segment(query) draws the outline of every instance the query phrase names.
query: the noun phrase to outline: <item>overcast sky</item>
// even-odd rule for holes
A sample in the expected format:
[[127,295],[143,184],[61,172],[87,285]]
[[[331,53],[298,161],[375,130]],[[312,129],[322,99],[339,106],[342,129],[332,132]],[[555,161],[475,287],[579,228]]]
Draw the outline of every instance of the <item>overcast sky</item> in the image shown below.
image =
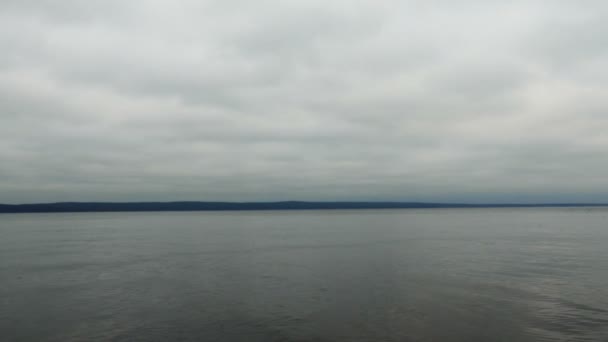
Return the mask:
[[274,1],[219,0],[215,1],[109,0],[100,1],[0,0],[0,203],[20,203],[53,201],[278,200],[403,200],[408,201],[511,202],[608,201],[608,20],[608,1],[539,0],[535,1],[469,0],[353,1],[330,0]]

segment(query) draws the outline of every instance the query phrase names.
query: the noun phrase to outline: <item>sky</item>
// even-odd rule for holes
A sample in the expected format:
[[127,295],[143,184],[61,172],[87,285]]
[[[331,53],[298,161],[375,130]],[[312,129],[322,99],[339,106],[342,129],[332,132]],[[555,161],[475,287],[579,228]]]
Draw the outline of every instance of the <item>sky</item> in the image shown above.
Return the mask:
[[388,0],[307,0],[255,1],[233,0],[130,0],[81,1],[73,0],[0,0],[0,203],[25,203],[67,201],[148,201],[201,200],[205,201],[358,200],[481,202],[608,202],[608,21],[608,1]]

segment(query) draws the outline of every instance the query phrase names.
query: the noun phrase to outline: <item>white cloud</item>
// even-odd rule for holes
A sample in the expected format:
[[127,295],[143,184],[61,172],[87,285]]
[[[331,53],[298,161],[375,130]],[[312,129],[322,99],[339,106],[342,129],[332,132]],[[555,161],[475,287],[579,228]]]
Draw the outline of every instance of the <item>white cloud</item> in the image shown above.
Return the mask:
[[334,200],[529,201],[608,201],[608,192],[601,190],[607,179],[608,120],[603,112],[608,108],[604,90],[608,84],[603,18],[608,6],[598,0],[579,5],[568,1],[460,1],[389,1],[381,3],[370,1],[137,1],[108,1],[92,4],[75,1],[4,1],[0,3],[0,145],[0,203],[76,200]]

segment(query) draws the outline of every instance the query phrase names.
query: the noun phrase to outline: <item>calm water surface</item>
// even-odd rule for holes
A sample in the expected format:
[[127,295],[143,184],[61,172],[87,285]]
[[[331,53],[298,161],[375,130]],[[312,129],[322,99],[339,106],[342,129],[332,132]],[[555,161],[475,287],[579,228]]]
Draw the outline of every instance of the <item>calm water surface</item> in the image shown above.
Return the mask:
[[463,209],[324,211],[40,214],[0,215],[0,341],[235,341],[259,342],[396,341],[608,341],[608,209]]

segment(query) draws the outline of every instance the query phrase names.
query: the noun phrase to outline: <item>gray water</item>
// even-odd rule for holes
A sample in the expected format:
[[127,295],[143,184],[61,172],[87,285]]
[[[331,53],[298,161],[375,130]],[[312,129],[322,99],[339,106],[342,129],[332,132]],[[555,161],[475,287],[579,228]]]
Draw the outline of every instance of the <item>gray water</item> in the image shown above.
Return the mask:
[[608,341],[608,210],[600,208],[571,209],[454,209],[404,210],[222,212],[39,214],[0,215],[0,341],[245,341],[249,342],[404,341]]

